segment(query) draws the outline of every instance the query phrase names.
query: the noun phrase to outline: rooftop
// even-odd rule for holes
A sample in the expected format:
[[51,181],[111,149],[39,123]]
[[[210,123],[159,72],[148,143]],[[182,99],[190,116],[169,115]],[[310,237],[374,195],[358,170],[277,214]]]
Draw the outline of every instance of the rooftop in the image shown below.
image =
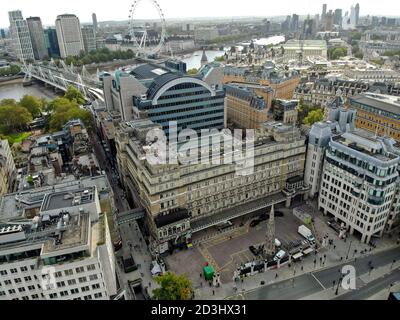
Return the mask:
[[44,198],[42,206],[40,211],[47,211],[61,209],[88,204],[94,202],[95,198],[95,187],[89,188],[71,192],[66,191],[64,192],[53,193],[47,194]]
[[366,93],[350,98],[350,101],[353,101],[358,104],[361,104],[376,108],[380,110],[392,113],[398,115],[400,114],[400,98],[395,96],[371,93]]

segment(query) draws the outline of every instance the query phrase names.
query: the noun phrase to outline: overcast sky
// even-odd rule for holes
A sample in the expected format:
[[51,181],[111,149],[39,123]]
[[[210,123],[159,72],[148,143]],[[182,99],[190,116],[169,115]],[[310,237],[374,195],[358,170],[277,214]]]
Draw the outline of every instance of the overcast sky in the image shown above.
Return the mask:
[[[253,16],[263,16],[286,15],[294,13],[301,14],[313,14],[321,13],[323,3],[328,3],[328,9],[342,8],[344,12],[350,9],[351,5],[355,5],[357,0],[256,0],[158,0],[166,18],[206,17]],[[0,27],[5,27],[9,25],[7,12],[13,10],[21,10],[25,18],[31,16],[40,16],[45,25],[54,25],[57,14],[70,13],[77,14],[82,22],[91,22],[91,13],[96,12],[99,21],[116,20],[127,20],[130,6],[133,0],[57,0],[2,0],[0,15]],[[361,15],[400,15],[400,0],[358,0],[361,8]],[[142,0],[135,15],[145,18],[155,17],[155,10],[147,4],[151,0]]]

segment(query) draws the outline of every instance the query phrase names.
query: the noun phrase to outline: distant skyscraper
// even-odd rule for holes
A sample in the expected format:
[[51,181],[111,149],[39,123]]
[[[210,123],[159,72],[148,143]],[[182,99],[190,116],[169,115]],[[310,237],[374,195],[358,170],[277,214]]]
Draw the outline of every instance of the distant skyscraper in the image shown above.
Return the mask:
[[98,25],[96,13],[93,13],[92,16],[92,20],[95,36],[97,33],[98,29]]
[[291,30],[296,31],[298,30],[299,26],[299,16],[297,14],[293,14],[292,16],[291,25]]
[[49,58],[50,57],[60,57],[60,50],[58,42],[57,32],[55,28],[49,28],[44,31],[45,37],[46,48],[47,48]]
[[42,25],[41,19],[38,17],[29,17],[31,18],[27,18],[27,23],[31,38],[34,55],[36,60],[44,60],[47,56],[48,58],[48,54],[45,43],[44,31]]
[[74,15],[70,14],[65,14],[57,17],[56,24],[57,35],[59,44],[61,58],[65,58],[69,56],[78,56],[81,52],[85,50],[82,35],[80,23],[78,17]]
[[334,19],[334,24],[337,25],[341,26],[342,24],[343,17],[342,10],[343,9],[337,9],[335,10]]
[[27,23],[23,18],[21,11],[17,10],[18,11],[13,11],[9,12],[10,29],[10,33],[12,41],[12,54],[16,57],[21,61],[34,60],[34,56],[31,39]]
[[323,27],[324,26],[327,12],[327,4],[323,4],[321,19],[321,23]]
[[332,31],[333,29],[334,15],[331,9],[327,14],[325,20],[325,31]]
[[355,7],[355,22],[357,26],[359,24],[360,12],[360,5],[357,3]]
[[94,26],[88,26],[90,25],[82,27],[82,36],[84,44],[85,50],[88,53],[94,50],[96,50],[96,43],[95,30]]

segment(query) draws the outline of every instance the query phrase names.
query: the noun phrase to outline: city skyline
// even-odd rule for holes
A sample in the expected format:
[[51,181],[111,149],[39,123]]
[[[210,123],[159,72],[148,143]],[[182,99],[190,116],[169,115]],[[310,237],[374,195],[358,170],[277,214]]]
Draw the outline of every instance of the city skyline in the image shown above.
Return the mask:
[[[313,14],[322,14],[322,5],[326,2],[328,10],[342,9],[344,13],[350,10],[350,7],[359,3],[361,8],[360,12],[361,16],[370,15],[392,16],[392,12],[400,12],[400,4],[392,0],[382,0],[377,9],[371,1],[364,0],[354,1],[343,0],[335,1],[311,0],[301,2],[290,0],[286,0],[280,1],[280,5],[272,8],[270,3],[253,0],[249,0],[247,6],[243,7],[239,6],[240,5],[227,7],[225,2],[214,3],[210,0],[205,0],[201,2],[192,0],[190,6],[191,10],[183,10],[181,7],[181,2],[176,0],[158,0],[159,3],[167,19],[190,18],[225,17],[266,16],[281,16],[294,13],[301,15]],[[54,25],[57,15],[68,13],[76,14],[80,19],[82,23],[90,23],[92,20],[92,13],[95,12],[98,17],[98,21],[123,21],[128,19],[130,5],[133,1],[121,0],[117,8],[106,6],[97,6],[95,10],[90,2],[79,2],[76,0],[71,0],[62,7],[52,7],[49,0],[44,0],[40,1],[47,9],[44,11],[37,6],[37,4],[26,0],[17,0],[3,5],[4,13],[0,17],[0,28],[4,28],[9,26],[8,18],[6,12],[16,10],[21,10],[26,17],[33,16],[40,16],[45,26]],[[155,17],[155,12],[153,7],[146,1],[142,1],[138,6],[136,13],[138,17],[149,18]],[[147,11],[151,13],[146,17]],[[212,12],[209,7],[213,8]]]

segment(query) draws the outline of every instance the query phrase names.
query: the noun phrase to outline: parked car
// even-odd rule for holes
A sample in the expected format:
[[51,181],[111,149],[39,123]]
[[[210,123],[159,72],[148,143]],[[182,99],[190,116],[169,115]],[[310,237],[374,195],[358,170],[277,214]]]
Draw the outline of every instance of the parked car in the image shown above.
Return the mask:
[[286,253],[285,251],[281,250],[275,255],[274,260],[274,261],[278,261],[285,257]]
[[258,256],[260,252],[259,249],[258,249],[254,246],[250,246],[249,249],[251,251],[253,255]]

